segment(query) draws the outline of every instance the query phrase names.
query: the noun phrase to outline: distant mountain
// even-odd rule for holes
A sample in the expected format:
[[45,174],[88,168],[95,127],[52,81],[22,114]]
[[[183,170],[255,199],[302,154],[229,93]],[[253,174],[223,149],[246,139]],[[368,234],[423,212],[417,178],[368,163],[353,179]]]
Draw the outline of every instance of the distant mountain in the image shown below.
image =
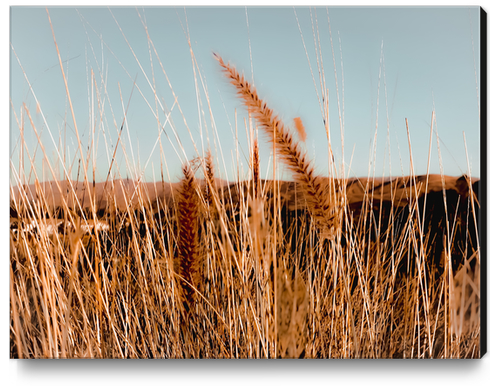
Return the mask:
[[[146,205],[155,205],[158,197],[172,207],[181,182],[139,182],[128,179],[118,179],[113,181],[93,183],[87,183],[76,181],[52,181],[24,186],[25,196],[30,202],[43,197],[50,208],[61,206],[64,200],[69,207],[74,207],[77,198],[83,208],[89,208],[92,197],[95,197],[97,209],[105,209],[109,203],[121,210],[136,204],[140,200]],[[457,177],[431,174],[412,177],[370,178],[350,178],[344,181],[335,179],[335,184],[338,189],[346,189],[348,204],[355,207],[361,204],[366,197],[373,202],[391,202],[396,206],[405,206],[409,201],[422,196],[426,192],[443,192],[443,183],[446,191],[452,191],[464,199],[470,195],[469,181],[465,176]],[[279,181],[281,196],[281,202],[291,210],[304,208],[304,202],[303,195],[294,181]],[[238,186],[236,182],[228,182],[222,179],[216,179],[216,185],[218,189],[229,189],[229,193],[223,194],[224,199],[238,200]],[[11,201],[18,201],[21,197],[18,186],[13,186],[11,190]],[[479,179],[472,178],[472,189],[476,197],[479,197]],[[261,180],[263,192],[272,191],[272,181]],[[240,185],[245,192],[251,183],[242,181]],[[328,189],[332,179],[324,178],[324,188]],[[205,181],[200,179],[197,184],[204,189]]]

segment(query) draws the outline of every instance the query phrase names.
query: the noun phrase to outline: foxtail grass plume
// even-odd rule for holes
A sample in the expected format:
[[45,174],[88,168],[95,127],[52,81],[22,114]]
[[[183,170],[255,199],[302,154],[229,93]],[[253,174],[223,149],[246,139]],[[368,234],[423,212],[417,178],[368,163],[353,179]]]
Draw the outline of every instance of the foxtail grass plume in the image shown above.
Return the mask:
[[182,183],[178,205],[178,250],[177,257],[174,262],[174,269],[180,280],[180,287],[182,291],[182,299],[186,311],[191,311],[195,298],[195,290],[199,285],[199,276],[198,276],[200,264],[199,258],[198,227],[198,205],[199,203],[196,190],[196,184],[194,174],[189,165],[184,165],[183,170],[184,177]]
[[300,117],[297,117],[293,120],[298,133],[299,137],[302,142],[305,142],[307,137],[306,132],[304,126]]
[[263,131],[267,134],[270,142],[274,142],[279,156],[293,174],[295,180],[304,192],[308,207],[316,221],[322,235],[327,238],[332,239],[335,232],[335,212],[326,193],[326,188],[319,177],[314,173],[313,166],[307,156],[300,147],[299,143],[294,139],[292,134],[278,117],[258,95],[255,88],[229,64],[225,64],[222,58],[215,53],[216,58],[230,81],[235,86],[238,95],[256,120]]
[[259,197],[260,187],[260,162],[259,151],[258,142],[256,138],[254,140],[254,144],[252,158],[253,181],[254,195],[254,199],[257,199]]
[[213,161],[211,151],[208,149],[205,156],[205,168],[204,170],[206,178],[206,188],[204,196],[205,201],[210,208],[212,206],[213,202],[212,196],[214,191],[216,190],[215,174]]

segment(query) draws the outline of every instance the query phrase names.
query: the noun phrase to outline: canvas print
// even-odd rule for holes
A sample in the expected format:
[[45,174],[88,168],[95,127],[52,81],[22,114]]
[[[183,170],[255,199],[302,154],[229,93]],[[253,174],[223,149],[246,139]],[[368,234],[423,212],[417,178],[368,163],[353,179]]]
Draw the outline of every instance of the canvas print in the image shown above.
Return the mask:
[[478,7],[10,7],[10,225],[10,358],[480,358],[486,351],[484,272],[482,185],[486,89],[481,87],[482,35],[486,33],[486,13]]

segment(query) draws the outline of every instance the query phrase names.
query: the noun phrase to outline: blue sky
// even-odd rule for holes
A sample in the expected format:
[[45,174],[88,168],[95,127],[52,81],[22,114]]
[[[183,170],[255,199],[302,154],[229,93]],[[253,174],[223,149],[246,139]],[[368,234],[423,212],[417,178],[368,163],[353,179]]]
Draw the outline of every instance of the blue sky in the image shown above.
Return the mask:
[[[342,158],[339,109],[344,129],[344,155],[347,176],[388,175],[406,175],[411,170],[405,118],[409,125],[415,174],[426,174],[428,161],[431,115],[434,107],[444,174],[459,175],[468,172],[463,136],[464,130],[472,176],[480,177],[479,60],[479,8],[328,8],[324,8],[191,7],[145,8],[57,8],[48,9],[67,78],[84,159],[90,154],[88,177],[92,180],[92,156],[95,152],[96,181],[105,180],[128,102],[131,97],[112,173],[114,177],[143,177],[147,180],[159,179],[162,160],[164,180],[179,179],[182,161],[202,154],[209,144],[223,178],[236,179],[238,152],[240,178],[247,178],[248,143],[245,122],[247,115],[211,53],[217,52],[255,83],[259,94],[287,125],[293,127],[293,118],[301,117],[307,133],[305,148],[320,173],[328,174],[327,138],[315,87],[320,88],[312,24],[318,29],[329,104],[332,147],[338,169]],[[14,111],[19,119],[24,102],[30,112],[49,161],[60,179],[62,169],[58,154],[65,157],[65,167],[71,170],[71,178],[77,178],[79,155],[73,120],[67,101],[65,89],[46,9],[34,7],[13,7],[11,11],[11,30],[10,71],[11,76],[10,155],[14,170],[19,171],[19,130]],[[25,144],[31,156],[35,153],[35,168],[40,180],[52,178],[31,125],[25,115]],[[273,175],[269,163],[271,148],[263,135],[259,134],[263,177]],[[430,173],[440,173],[437,142],[434,131],[430,164]],[[21,71],[16,54],[39,102],[38,106]],[[158,113],[162,125],[171,109],[169,120],[162,131],[154,115]],[[29,176],[30,166],[25,152],[25,172]],[[192,58],[186,34],[189,34],[195,62]],[[149,48],[145,24],[154,47]],[[376,137],[376,164],[372,163]],[[160,102],[157,110],[153,87]],[[288,173],[281,171],[280,176],[288,179]],[[131,94],[135,77],[137,86]],[[310,71],[305,46],[311,63]]]

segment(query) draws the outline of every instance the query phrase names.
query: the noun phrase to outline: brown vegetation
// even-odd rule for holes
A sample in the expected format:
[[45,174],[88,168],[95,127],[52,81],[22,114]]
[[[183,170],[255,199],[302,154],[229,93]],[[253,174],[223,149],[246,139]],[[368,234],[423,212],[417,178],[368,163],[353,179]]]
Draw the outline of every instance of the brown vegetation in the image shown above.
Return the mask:
[[115,180],[99,183],[56,181],[11,187],[10,275],[10,357],[15,358],[97,357],[112,358],[246,358],[250,357],[269,358],[447,358],[478,357],[480,350],[480,308],[479,181],[464,176],[459,178],[439,175],[352,179],[328,178],[318,175],[302,147],[290,131],[238,72],[218,57],[218,61],[261,130],[267,134],[274,152],[292,173],[294,181],[260,180],[257,140],[251,141],[251,180],[232,183],[216,178],[211,152],[182,168],[183,177],[180,183]]

